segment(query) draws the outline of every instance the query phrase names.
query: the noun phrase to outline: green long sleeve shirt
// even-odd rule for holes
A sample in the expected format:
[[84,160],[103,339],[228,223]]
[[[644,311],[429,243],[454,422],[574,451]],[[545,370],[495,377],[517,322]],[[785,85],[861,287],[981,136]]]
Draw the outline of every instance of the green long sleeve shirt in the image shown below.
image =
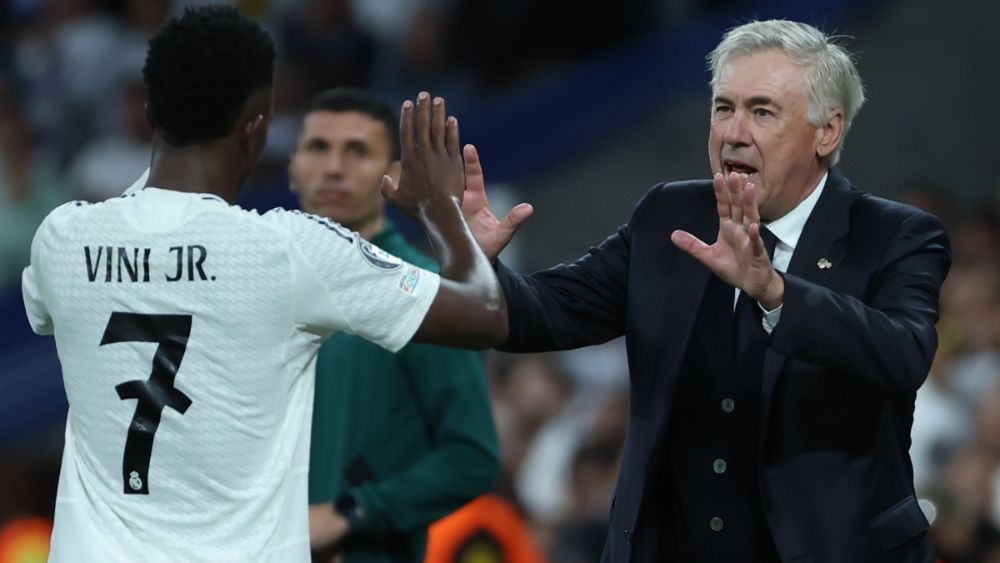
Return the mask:
[[[361,519],[344,544],[346,563],[382,562],[423,559],[428,525],[479,495],[492,489],[499,472],[499,448],[490,408],[481,353],[410,342],[395,355],[357,336],[337,332],[320,349],[317,360],[309,481],[310,504],[332,501],[347,493],[355,499]],[[430,269],[437,269],[433,261],[413,248],[389,222],[384,231],[371,241],[377,246],[413,264]]]

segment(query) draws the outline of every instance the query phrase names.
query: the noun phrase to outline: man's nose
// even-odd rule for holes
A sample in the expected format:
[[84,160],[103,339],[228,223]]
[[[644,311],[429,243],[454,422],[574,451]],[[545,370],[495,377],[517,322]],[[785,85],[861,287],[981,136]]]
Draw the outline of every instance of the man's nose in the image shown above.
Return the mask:
[[737,146],[742,146],[749,145],[751,141],[749,130],[749,122],[747,113],[743,111],[737,110],[729,120],[727,121],[723,139],[726,144]]
[[342,155],[337,151],[330,151],[324,160],[324,173],[330,176],[339,176],[343,174],[343,167],[344,165]]

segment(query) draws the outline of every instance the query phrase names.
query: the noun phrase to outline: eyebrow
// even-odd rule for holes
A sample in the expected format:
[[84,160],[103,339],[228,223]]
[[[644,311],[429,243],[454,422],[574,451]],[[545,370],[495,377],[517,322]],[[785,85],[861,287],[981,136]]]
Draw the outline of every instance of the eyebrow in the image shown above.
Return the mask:
[[747,105],[751,106],[766,105],[770,105],[780,109],[781,105],[777,103],[771,98],[767,96],[753,96],[747,100]]
[[[764,105],[768,105],[773,106],[778,109],[782,109],[781,105],[777,103],[769,96],[760,95],[751,97],[746,100],[745,104],[750,107]],[[733,101],[726,97],[721,95],[719,95],[714,98],[713,103],[724,103],[730,105],[736,105]]]
[[362,148],[367,150],[370,144],[367,140],[359,138],[352,138],[345,141],[344,146],[351,148]]
[[325,148],[330,146],[330,144],[324,137],[320,136],[309,136],[311,137],[306,137],[303,141],[304,146],[318,148]]

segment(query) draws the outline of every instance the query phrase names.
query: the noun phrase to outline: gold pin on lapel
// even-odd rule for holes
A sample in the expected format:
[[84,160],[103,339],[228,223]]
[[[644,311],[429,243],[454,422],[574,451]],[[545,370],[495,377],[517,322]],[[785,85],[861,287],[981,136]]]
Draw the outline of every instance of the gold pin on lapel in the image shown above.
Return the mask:
[[832,267],[832,263],[826,258],[820,258],[822,259],[818,260],[817,265],[819,269],[828,269]]

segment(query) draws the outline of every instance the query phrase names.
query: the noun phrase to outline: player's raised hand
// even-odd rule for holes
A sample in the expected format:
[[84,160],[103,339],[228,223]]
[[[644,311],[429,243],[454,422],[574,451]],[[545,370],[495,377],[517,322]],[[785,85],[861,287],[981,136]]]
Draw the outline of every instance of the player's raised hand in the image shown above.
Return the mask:
[[731,285],[740,288],[768,309],[773,309],[780,305],[783,297],[783,280],[774,269],[762,239],[759,212],[756,202],[756,186],[742,176],[732,172],[728,177],[717,173],[713,180],[719,218],[719,230],[716,242],[709,245],[686,231],[678,230],[671,233],[671,239],[678,247],[687,252],[711,269],[714,273]]
[[458,123],[456,118],[447,116],[444,99],[439,97],[434,98],[427,92],[420,92],[415,104],[408,99],[403,103],[400,120],[401,170],[399,184],[395,185],[388,176],[383,178],[382,193],[390,202],[411,215],[416,215],[430,204],[451,198],[456,204],[461,202],[465,184],[462,160],[460,153]]
[[491,262],[495,261],[498,255],[510,241],[516,231],[533,213],[533,207],[527,203],[518,204],[502,219],[498,219],[490,206],[485,189],[485,183],[482,165],[476,148],[469,144],[464,147],[463,156],[465,164],[465,192],[462,202],[462,212],[480,247]]
[[461,204],[465,186],[465,177],[460,149],[457,119],[447,116],[443,98],[432,98],[428,92],[420,92],[416,104],[404,101],[400,122],[401,170],[399,185],[395,186],[387,176],[383,181],[382,192],[389,201],[417,217],[423,227],[440,266],[440,283],[435,296],[414,338],[427,343],[474,348],[493,347],[504,341],[508,334],[508,322],[503,290],[489,261],[475,239],[462,214]]

